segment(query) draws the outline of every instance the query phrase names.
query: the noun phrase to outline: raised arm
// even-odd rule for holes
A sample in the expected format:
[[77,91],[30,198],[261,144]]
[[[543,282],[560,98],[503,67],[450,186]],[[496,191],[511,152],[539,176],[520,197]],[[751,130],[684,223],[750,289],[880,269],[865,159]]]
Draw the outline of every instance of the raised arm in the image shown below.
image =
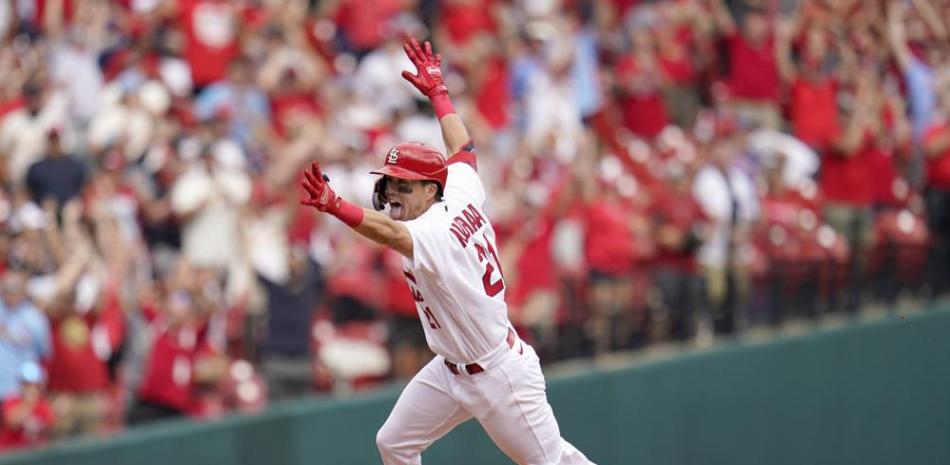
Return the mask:
[[849,158],[855,155],[863,143],[865,134],[873,124],[875,118],[879,118],[880,110],[875,101],[874,96],[868,86],[860,84],[856,94],[856,98],[843,134],[835,141],[834,146],[842,156]]
[[444,84],[441,66],[441,55],[433,53],[431,45],[428,41],[422,47],[415,39],[411,39],[403,45],[407,55],[416,67],[416,75],[406,70],[401,75],[430,100],[438,117],[443,137],[449,156],[454,155],[471,143],[471,139],[463,123],[455,111],[448,94],[448,90]]
[[317,162],[313,162],[309,170],[305,171],[301,185],[309,196],[301,201],[301,204],[313,207],[320,211],[334,216],[363,236],[380,244],[389,247],[403,255],[409,258],[413,258],[413,245],[412,238],[406,226],[377,211],[362,208],[337,196],[329,185],[329,180],[321,171]]
[[792,44],[797,27],[797,21],[793,18],[780,18],[778,23],[777,32],[777,40],[775,50],[780,76],[786,84],[793,83],[797,74],[797,70],[791,56],[792,52]]
[[738,34],[738,27],[736,23],[723,0],[711,0],[709,6],[716,26],[720,33],[727,36]]
[[904,7],[902,3],[895,1],[891,1],[888,5],[887,11],[888,33],[888,37],[892,50],[901,69],[905,71],[910,68],[913,61],[913,55],[907,43],[906,33],[904,23]]
[[928,0],[912,0],[912,2],[921,17],[938,40],[947,40],[949,34],[947,28],[938,12]]

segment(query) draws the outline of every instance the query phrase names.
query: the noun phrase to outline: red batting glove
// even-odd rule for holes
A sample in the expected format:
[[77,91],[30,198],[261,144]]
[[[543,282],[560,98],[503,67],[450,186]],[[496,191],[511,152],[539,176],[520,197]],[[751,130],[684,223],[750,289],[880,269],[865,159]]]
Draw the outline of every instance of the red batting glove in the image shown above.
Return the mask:
[[402,77],[411,83],[423,94],[431,99],[439,95],[447,95],[448,91],[444,84],[441,68],[441,56],[433,53],[431,43],[426,41],[424,50],[419,44],[417,40],[413,38],[404,44],[404,50],[415,66],[417,71],[415,75],[407,71],[402,71]]
[[340,200],[332,189],[328,184],[328,178],[321,172],[318,162],[313,162],[309,170],[304,171],[304,177],[301,181],[301,185],[307,193],[309,198],[301,200],[302,204],[313,207],[322,212],[331,213],[338,207],[337,203]]
[[333,215],[349,226],[354,228],[362,223],[364,215],[363,209],[338,197],[328,184],[329,178],[321,172],[318,162],[313,161],[309,170],[305,170],[301,185],[308,195],[308,198],[302,199],[301,204],[310,206],[320,211]]

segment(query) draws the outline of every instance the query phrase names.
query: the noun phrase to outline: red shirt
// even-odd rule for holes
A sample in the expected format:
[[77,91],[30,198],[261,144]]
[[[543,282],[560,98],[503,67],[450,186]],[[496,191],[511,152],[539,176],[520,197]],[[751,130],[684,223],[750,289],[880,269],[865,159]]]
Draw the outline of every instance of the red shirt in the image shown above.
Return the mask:
[[609,4],[612,3],[614,8],[614,13],[616,18],[623,18],[626,12],[638,4],[642,0],[610,0]]
[[141,400],[169,407],[182,412],[189,412],[193,405],[191,382],[194,363],[194,355],[199,343],[199,331],[192,326],[182,325],[176,328],[169,328],[163,315],[157,314],[155,309],[143,309],[146,317],[151,320],[149,329],[152,333],[154,339],[142,377],[142,383],[139,387],[138,396]]
[[620,274],[632,271],[636,250],[636,246],[632,232],[627,225],[629,214],[619,205],[601,198],[588,205],[584,211],[585,234],[584,243],[585,258],[590,269],[607,274]]
[[487,63],[485,80],[475,96],[477,109],[481,115],[489,124],[492,128],[497,129],[507,127],[509,120],[508,108],[511,100],[510,89],[510,81],[506,62],[500,58],[495,58]]
[[[288,225],[286,229],[288,241],[292,243],[296,243],[309,244],[313,232],[317,227],[317,217],[310,208],[298,204],[291,207],[291,217]],[[275,192],[266,194],[277,199],[284,199],[286,194]]]
[[[650,209],[651,216],[661,224],[673,226],[686,235],[692,228],[706,221],[706,216],[699,204],[689,192],[683,195],[672,192],[668,192],[663,195],[658,196]],[[695,252],[665,247],[663,244],[659,244],[655,263],[687,270],[692,270],[695,266]]]
[[[799,260],[803,257],[803,243],[799,217],[804,208],[795,195],[787,191],[783,193],[771,193],[765,196],[762,203],[763,216],[765,220],[758,232],[757,242],[761,245],[761,249],[772,259]],[[775,234],[779,231],[783,231],[783,235]]]
[[731,93],[734,98],[771,102],[778,102],[780,95],[780,78],[775,53],[774,38],[770,38],[757,48],[745,40],[740,33],[728,38],[730,68],[729,85]]
[[771,193],[765,196],[763,200],[763,210],[765,222],[769,224],[776,224],[791,228],[798,227],[799,223],[799,213],[803,210],[803,206],[797,197],[788,191],[782,194],[777,194]]
[[286,126],[288,117],[295,112],[307,113],[313,115],[319,115],[323,112],[321,107],[312,94],[308,93],[281,93],[279,92],[270,96],[270,104],[271,108],[273,125],[277,133],[281,136],[286,136]]
[[51,406],[45,399],[39,399],[23,423],[16,429],[12,429],[7,420],[15,409],[24,401],[18,396],[13,396],[3,401],[0,422],[0,450],[12,448],[42,445],[46,443],[45,433],[53,426],[54,416]]
[[[950,190],[950,147],[941,154],[935,157],[927,157],[927,171],[928,185],[945,190]],[[924,134],[924,145],[938,137],[940,132],[948,128],[950,123],[945,122],[931,126]]]
[[894,163],[894,152],[882,149],[872,151],[869,155],[870,172],[874,173],[875,180],[872,185],[873,189],[873,197],[876,204],[897,206],[901,204],[901,199],[898,199],[894,189],[895,185],[899,178]]
[[838,119],[836,95],[836,83],[830,79],[819,81],[814,81],[798,78],[792,86],[790,100],[790,119],[797,137],[817,150],[825,150],[841,131]]
[[343,0],[337,11],[336,21],[349,43],[355,50],[364,51],[378,47],[383,42],[387,23],[400,9],[400,2],[396,0]]
[[829,152],[823,155],[820,179],[821,188],[827,201],[846,204],[854,206],[869,206],[874,200],[875,183],[878,182],[877,174],[873,172],[873,159],[880,150],[872,141],[867,141],[852,156],[846,157],[839,153]]
[[202,86],[221,79],[225,76],[230,62],[238,53],[237,33],[238,19],[238,12],[235,6],[225,0],[180,0],[180,15],[186,39],[184,57],[190,66],[195,86]]
[[377,291],[382,284],[376,269],[377,250],[360,239],[348,241],[345,250],[339,252],[347,257],[346,265],[327,276],[327,289],[329,294],[335,297],[347,297],[352,298],[370,307],[377,308],[383,303],[381,299],[386,298]]
[[691,31],[687,30],[678,31],[673,43],[666,44],[662,47],[657,55],[657,59],[661,69],[665,77],[672,82],[678,85],[694,85],[696,82],[696,72],[690,54],[690,49],[692,41]]
[[[651,138],[655,137],[668,123],[667,113],[659,87],[651,91],[639,93],[628,93],[620,97],[619,101],[621,106],[623,123],[630,131],[642,137]],[[620,80],[627,81],[637,78],[642,72],[633,56],[626,56],[617,65],[617,75]]]
[[446,30],[449,40],[456,44],[464,44],[475,34],[483,31],[492,32],[496,29],[492,11],[494,7],[494,0],[441,0],[439,5],[441,10],[440,23]]
[[53,346],[53,355],[47,365],[49,376],[48,388],[52,392],[58,391],[76,393],[101,391],[107,388],[109,383],[106,363],[96,355],[93,345],[94,332],[98,333],[103,330],[97,330],[98,317],[92,313],[80,314],[74,312],[51,319]]
[[554,219],[546,216],[541,216],[529,220],[531,225],[521,224],[520,228],[530,228],[531,234],[526,243],[523,250],[516,263],[517,271],[517,281],[514,287],[509,287],[511,293],[508,298],[514,303],[522,303],[534,291],[540,289],[553,289],[557,286],[556,268],[551,251],[551,242],[554,229]]
[[126,337],[125,315],[119,301],[118,294],[118,283],[114,282],[109,284],[101,306],[96,327],[98,332],[102,334],[110,352],[117,350],[122,344]]

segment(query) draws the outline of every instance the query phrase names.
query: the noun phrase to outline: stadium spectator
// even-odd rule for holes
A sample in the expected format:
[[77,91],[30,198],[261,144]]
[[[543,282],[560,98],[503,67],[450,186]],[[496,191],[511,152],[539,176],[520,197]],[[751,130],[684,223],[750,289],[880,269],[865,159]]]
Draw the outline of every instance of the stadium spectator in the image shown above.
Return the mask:
[[406,83],[398,73],[390,72],[395,69],[409,69],[411,65],[402,48],[402,40],[400,36],[394,33],[389,36],[376,48],[367,54],[360,62],[355,72],[354,78],[362,84],[355,90],[363,100],[374,101],[376,110],[387,115],[397,112],[404,112],[415,106],[414,102],[415,98],[411,86]]
[[[50,52],[49,72],[51,80],[64,91],[69,116],[77,126],[84,127],[98,110],[100,93],[104,84],[103,73],[99,66],[98,60],[104,40],[109,13],[106,5],[87,2],[78,2],[75,9],[74,20],[68,23],[65,15],[52,13],[45,18],[44,33],[55,46]],[[60,2],[49,2],[51,9],[55,9]]]
[[564,24],[539,20],[524,25],[525,44],[520,44],[518,53],[511,64],[513,96],[521,105],[521,121],[526,147],[533,151],[542,150],[552,143],[554,148],[554,155],[565,161],[571,160],[575,155],[579,146],[582,132],[580,112],[573,94],[574,83],[571,68],[573,49],[567,38]]
[[266,294],[266,333],[260,344],[262,370],[268,382],[268,393],[271,400],[280,400],[307,395],[313,391],[313,376],[310,357],[311,347],[311,327],[315,314],[322,301],[324,290],[322,273],[319,266],[309,256],[302,244],[295,244],[287,249],[286,272],[276,276],[266,276],[259,272],[258,278]]
[[53,356],[49,362],[49,389],[57,422],[54,429],[54,436],[59,438],[83,434],[104,433],[108,408],[106,391],[109,386],[109,376],[106,363],[108,343],[102,330],[99,311],[92,311],[90,300],[95,298],[86,293],[97,292],[89,288],[91,281],[84,281],[81,294],[72,289],[77,284],[66,281],[70,289],[58,292],[48,307],[53,333]]
[[189,262],[198,267],[208,266],[226,270],[238,254],[238,210],[249,201],[251,190],[250,180],[243,168],[244,162],[240,154],[229,150],[215,150],[212,146],[205,144],[197,148],[196,153],[190,154],[195,159],[189,160],[186,171],[176,178],[170,194],[172,211],[182,220],[182,252]]
[[[814,25],[802,32],[798,31],[801,27],[797,19],[789,19],[781,22],[777,31],[778,63],[783,81],[789,86],[789,124],[794,135],[809,145],[815,150],[824,151],[829,149],[834,139],[841,131],[838,115],[837,102],[838,80],[830,70],[830,64],[834,58],[831,54],[828,36],[824,30]],[[793,43],[800,34],[802,38],[802,46],[799,52],[799,64],[793,60]]]
[[135,424],[184,415],[200,418],[212,418],[220,415],[224,410],[225,398],[222,382],[225,377],[227,358],[225,352],[224,309],[220,287],[216,284],[218,272],[194,267],[183,259],[173,266],[157,290],[144,294],[145,300],[139,303],[148,326],[150,345],[143,372],[143,377],[135,397],[135,403],[129,412],[129,421]]
[[[936,67],[945,62],[945,46],[936,45],[926,48],[919,54],[912,51],[904,20],[907,15],[909,7],[908,2],[889,1],[887,5],[887,27],[889,44],[895,59],[901,70],[906,83],[910,114],[914,130],[914,134],[918,139],[931,124],[937,109]],[[910,2],[922,20],[931,28],[931,32],[939,42],[947,40],[948,34],[947,25],[938,19],[939,17],[925,1],[915,0]]]
[[516,191],[517,203],[508,222],[495,222],[498,232],[501,266],[506,270],[505,277],[509,284],[510,292],[506,294],[511,321],[526,334],[541,353],[552,354],[557,352],[559,339],[558,326],[560,317],[559,312],[562,305],[559,293],[559,271],[552,252],[554,230],[558,217],[567,212],[568,202],[564,193],[568,191],[563,185],[550,189],[540,180],[532,180]]
[[[63,208],[63,229],[59,236],[53,239],[64,252],[59,268],[53,276],[50,287],[42,304],[49,318],[52,331],[53,353],[47,363],[50,396],[56,419],[52,436],[59,438],[85,434],[101,434],[107,432],[108,418],[112,411],[109,401],[108,390],[115,379],[107,362],[119,351],[124,335],[124,319],[114,282],[110,282],[107,267],[98,252],[103,240],[109,237],[105,216],[93,216],[91,231],[87,231],[77,203],[73,202]],[[111,240],[111,244],[118,247],[118,241]]]
[[0,450],[19,448],[33,448],[42,446],[46,443],[55,420],[51,406],[44,393],[45,375],[40,365],[34,362],[30,362],[23,365],[18,376],[20,387],[17,394],[5,397],[0,404]]
[[727,75],[728,91],[732,106],[740,116],[756,121],[763,126],[771,128],[781,128],[781,116],[778,104],[781,96],[781,86],[779,70],[777,62],[776,39],[771,24],[770,17],[773,13],[747,2],[739,2],[745,7],[741,13],[740,20],[736,21],[727,9],[723,0],[714,0],[714,15],[718,29],[723,34],[728,50],[728,60],[729,70]]
[[497,19],[502,14],[499,10],[501,2],[494,0],[440,0],[439,11],[440,15],[435,24],[438,29],[436,35],[444,38],[450,44],[454,46],[464,46],[477,37],[482,33],[497,33]]
[[668,123],[667,111],[663,97],[666,82],[661,65],[656,56],[653,36],[646,26],[638,26],[631,33],[631,51],[619,60],[616,71],[620,95],[619,102],[621,106],[624,126],[636,135],[648,139],[655,138]]
[[195,116],[202,121],[216,120],[230,129],[217,137],[229,136],[242,145],[246,150],[249,146],[253,133],[261,125],[270,124],[271,118],[270,107],[265,93],[255,85],[252,64],[247,58],[238,57],[228,65],[228,73],[225,80],[213,82],[199,93],[194,103]]
[[853,106],[843,111],[843,130],[832,149],[823,154],[820,184],[826,200],[824,214],[825,219],[834,229],[845,237],[851,254],[850,284],[844,305],[848,311],[856,311],[861,301],[860,283],[863,279],[866,266],[867,252],[873,244],[872,209],[874,198],[874,183],[878,182],[874,173],[872,161],[880,149],[878,142],[882,129],[882,102],[877,90],[878,83],[875,69],[865,69],[858,78],[851,95]]
[[196,87],[201,88],[223,78],[231,65],[232,60],[239,54],[238,36],[240,25],[236,4],[221,0],[179,0],[171,3],[174,9],[175,19],[179,23],[185,38],[183,52],[183,56],[187,61],[192,74],[191,79]]
[[708,142],[706,160],[697,173],[692,192],[709,221],[709,238],[697,252],[697,259],[703,270],[712,328],[716,334],[734,332],[737,324],[743,324],[744,300],[748,291],[748,274],[743,258],[743,249],[747,247],[751,224],[759,217],[759,201],[752,177],[740,168],[738,162],[743,150],[741,142],[745,137],[734,121],[724,117],[718,124],[717,138]]
[[28,363],[39,363],[51,355],[50,328],[45,316],[29,299],[26,290],[26,276],[20,271],[7,271],[2,278],[2,300],[0,300],[0,356],[3,360],[0,364],[0,400],[6,399],[19,393],[20,383],[23,367]]
[[659,293],[670,337],[676,340],[690,340],[695,334],[695,316],[703,303],[702,296],[703,284],[696,260],[696,252],[705,240],[707,232],[706,216],[700,205],[693,196],[691,188],[695,174],[693,167],[681,162],[668,164],[666,178],[670,185],[670,189],[655,196],[650,205],[652,234],[656,237],[658,251],[651,263],[654,282]]
[[416,1],[412,0],[405,2],[394,0],[341,0],[336,2],[328,2],[329,10],[324,12],[329,17],[333,18],[338,28],[338,37],[340,48],[345,51],[350,52],[361,58],[380,46],[385,40],[386,34],[393,26],[393,22],[400,13],[413,7]]
[[580,209],[584,224],[584,243],[585,259],[589,272],[589,302],[591,309],[587,328],[588,336],[594,343],[594,352],[600,354],[628,345],[634,329],[634,316],[633,299],[634,267],[640,258],[635,229],[644,227],[644,218],[634,205],[610,187],[609,181],[593,173],[577,174],[583,178]]
[[50,90],[49,85],[44,83],[42,77],[36,77],[24,84],[22,90],[23,106],[5,115],[0,130],[0,152],[6,163],[6,171],[9,181],[23,184],[27,168],[42,156],[46,149],[46,145],[51,129],[57,129],[61,134],[67,132],[66,102],[62,93]]
[[175,291],[167,295],[140,302],[143,315],[147,323],[151,344],[134,404],[129,411],[129,423],[133,425],[166,418],[186,415],[193,407],[191,380],[192,360],[191,352],[195,346],[197,337],[193,328],[187,325],[189,303],[186,291]]
[[86,181],[85,168],[75,157],[65,152],[57,129],[52,129],[48,132],[46,155],[31,165],[26,173],[26,185],[30,192],[34,202],[40,204],[48,200],[52,200],[61,205],[75,198],[81,193]]

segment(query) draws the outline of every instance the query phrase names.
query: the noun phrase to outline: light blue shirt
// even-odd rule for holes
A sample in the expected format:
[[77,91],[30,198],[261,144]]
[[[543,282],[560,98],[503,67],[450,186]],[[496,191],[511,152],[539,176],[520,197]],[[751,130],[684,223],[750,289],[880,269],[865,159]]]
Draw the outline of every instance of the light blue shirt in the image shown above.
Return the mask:
[[545,65],[540,57],[528,54],[517,58],[512,61],[509,67],[511,77],[510,86],[513,98],[518,104],[514,106],[513,111],[514,122],[515,126],[524,130],[528,125],[528,117],[525,102],[525,98],[529,92],[532,82],[538,74],[546,72]]
[[231,135],[246,148],[251,139],[253,128],[259,123],[269,123],[271,118],[269,102],[266,96],[260,89],[253,87],[239,87],[227,82],[220,82],[211,85],[204,89],[196,99],[194,104],[195,114],[202,121],[210,119],[218,110],[225,108],[231,112]]
[[934,86],[935,74],[933,69],[919,60],[913,59],[905,74],[910,111],[915,139],[919,140],[934,118],[936,107],[936,94]]
[[51,338],[49,323],[45,315],[28,300],[23,301],[11,308],[0,299],[0,400],[20,391],[20,372],[24,364],[28,362],[39,362],[50,355],[52,351]]
[[574,42],[575,58],[573,62],[572,73],[575,99],[582,116],[587,117],[596,112],[601,106],[602,97],[598,75],[598,45],[596,32],[589,28],[584,28],[576,34]]

